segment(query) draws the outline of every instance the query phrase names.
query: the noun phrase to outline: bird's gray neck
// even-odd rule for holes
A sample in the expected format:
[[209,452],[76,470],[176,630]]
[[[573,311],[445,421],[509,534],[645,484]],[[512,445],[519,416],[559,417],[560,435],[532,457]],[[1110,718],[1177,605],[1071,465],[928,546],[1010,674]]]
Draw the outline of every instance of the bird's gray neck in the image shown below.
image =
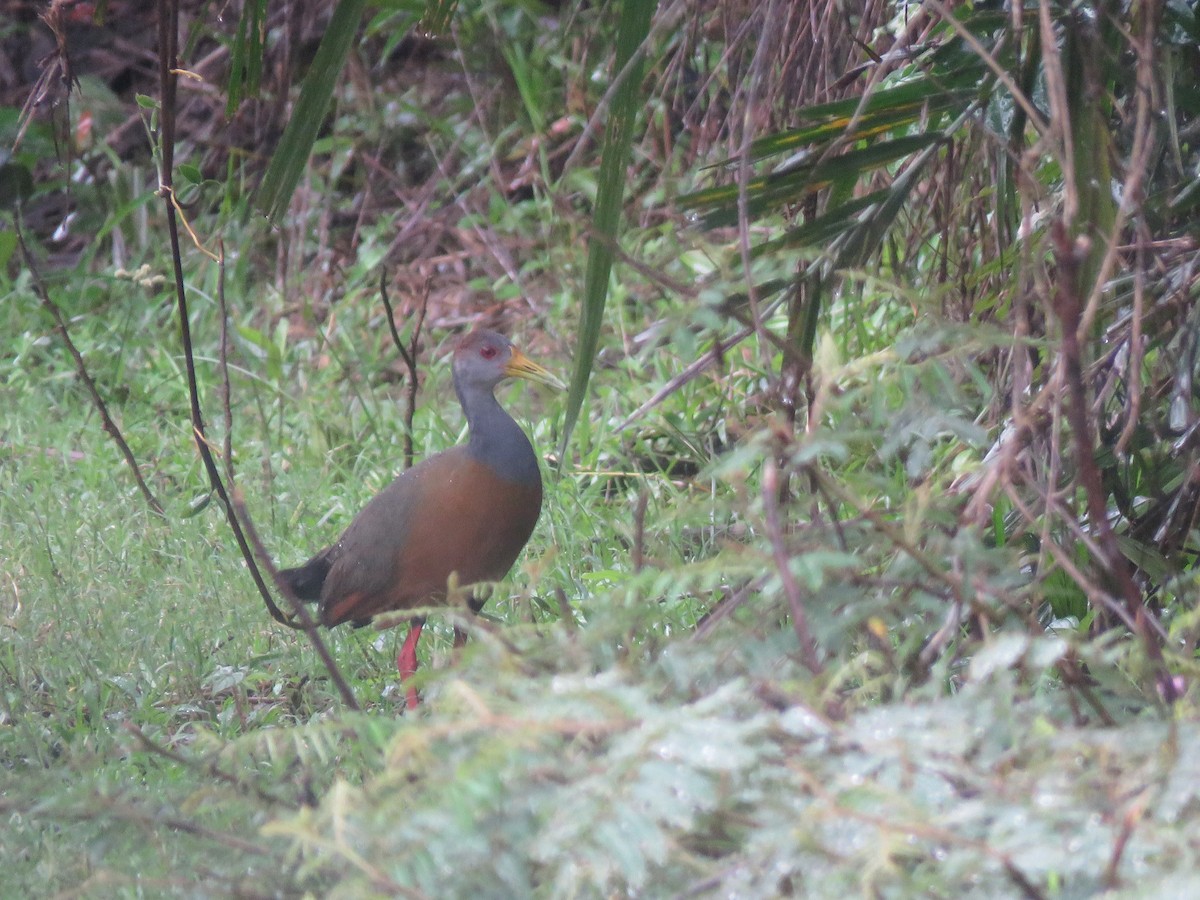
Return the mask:
[[540,484],[540,474],[536,457],[530,442],[520,427],[498,403],[491,391],[481,390],[467,394],[456,384],[456,391],[467,418],[469,433],[468,451],[473,458],[489,466],[502,478],[522,484]]

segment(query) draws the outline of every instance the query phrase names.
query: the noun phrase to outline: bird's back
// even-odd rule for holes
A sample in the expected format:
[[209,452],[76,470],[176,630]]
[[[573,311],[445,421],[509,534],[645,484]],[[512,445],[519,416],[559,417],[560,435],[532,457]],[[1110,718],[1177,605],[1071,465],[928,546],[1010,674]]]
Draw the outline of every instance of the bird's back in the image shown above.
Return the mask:
[[533,532],[540,510],[542,491],[540,480],[511,481],[470,453],[465,445],[435,455],[403,473],[365,506],[336,544],[323,554],[329,566],[321,593],[321,622],[330,627],[349,621],[361,621],[384,612],[443,602],[452,572],[462,586],[504,577]]

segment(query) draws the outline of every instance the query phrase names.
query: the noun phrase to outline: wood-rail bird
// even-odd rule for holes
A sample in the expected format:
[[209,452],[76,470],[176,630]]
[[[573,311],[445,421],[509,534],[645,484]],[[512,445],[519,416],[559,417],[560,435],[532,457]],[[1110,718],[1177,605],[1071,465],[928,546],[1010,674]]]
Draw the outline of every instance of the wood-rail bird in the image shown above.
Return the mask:
[[[278,573],[300,600],[319,602],[319,622],[329,628],[349,621],[360,626],[381,613],[445,603],[451,578],[462,587],[503,578],[527,542],[539,517],[542,500],[542,482],[537,458],[528,437],[494,397],[495,386],[506,377],[521,378],[563,389],[561,381],[521,353],[508,339],[493,331],[474,331],[461,338],[454,347],[452,368],[455,391],[468,423],[468,442],[433,455],[402,473],[363,507],[338,540],[301,566]],[[415,619],[396,659],[402,683],[417,670],[416,649],[425,620]],[[416,689],[408,687],[407,706],[412,710],[418,703]]]

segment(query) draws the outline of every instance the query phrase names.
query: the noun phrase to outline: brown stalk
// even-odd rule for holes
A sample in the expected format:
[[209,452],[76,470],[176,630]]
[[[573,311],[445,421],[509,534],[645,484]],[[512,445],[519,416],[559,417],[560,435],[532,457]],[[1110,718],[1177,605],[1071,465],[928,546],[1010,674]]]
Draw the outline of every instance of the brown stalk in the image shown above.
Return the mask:
[[1079,475],[1102,563],[1122,597],[1132,625],[1156,671],[1158,686],[1168,704],[1177,698],[1174,683],[1166,670],[1161,648],[1151,621],[1152,617],[1130,572],[1127,560],[1121,552],[1109,519],[1101,474],[1094,457],[1086,391],[1084,387],[1079,333],[1082,303],[1077,293],[1078,270],[1087,246],[1080,241],[1071,241],[1062,220],[1056,220],[1052,229],[1057,275],[1053,307],[1062,324],[1061,345],[1069,399],[1067,415]]
[[[1104,727],[1116,727],[1119,723],[1106,708],[1090,684],[1088,675],[1083,671],[1078,663],[1073,648],[1057,662],[1056,667],[1062,680],[1071,690],[1080,695],[1096,714]],[[1076,720],[1081,726],[1086,723],[1075,709]]]
[[[1091,602],[1100,604],[1116,616],[1132,631],[1136,631],[1135,621],[1119,598],[1114,597],[1079,568],[1070,551],[1052,538],[1048,527],[1039,535],[1040,555],[1036,568],[1038,572],[1046,569],[1045,556],[1051,557],[1058,566],[1088,597]],[[1052,518],[1051,513],[1058,506],[1047,499],[1043,515],[1039,515],[1026,504],[1020,493],[1012,483],[1006,482],[1003,489],[1016,510],[1029,522]],[[1064,510],[1060,513],[1064,522],[1069,522],[1071,518]]]
[[407,402],[404,418],[403,452],[405,469],[411,468],[414,464],[413,421],[419,385],[417,360],[419,340],[428,308],[432,279],[427,277],[424,284],[422,296],[416,319],[407,345],[402,340],[395,323],[395,316],[387,289],[385,270],[381,271],[379,289],[381,299],[386,311],[388,324],[393,341],[405,364],[407,372]]
[[220,321],[219,340],[219,367],[221,374],[221,398],[225,427],[223,453],[226,465],[226,476],[232,484],[236,479],[233,464],[232,437],[231,385],[228,366],[228,313],[225,289],[225,258],[223,240],[218,243],[218,275],[217,296]]
[[159,756],[185,767],[202,771],[222,782],[239,791],[250,791],[267,804],[295,809],[296,804],[275,796],[236,774],[224,770],[217,765],[215,756],[208,762],[182,754],[154,740],[135,724],[127,721],[123,726],[139,743],[146,752]]
[[732,592],[728,592],[699,619],[691,640],[696,641],[701,640],[708,636],[720,622],[732,615],[736,610],[747,598],[752,591],[761,589],[763,579],[759,578],[749,582]]
[[[190,414],[196,446],[212,487],[222,502],[228,522],[253,580],[270,614],[276,621],[289,627],[303,629],[324,663],[347,706],[358,710],[358,704],[324,644],[304,606],[277,578],[264,549],[262,555],[278,587],[290,600],[301,625],[287,618],[274,602],[248,543],[233,500],[229,495],[210,448],[200,403],[182,262],[177,213],[173,187],[173,167],[177,82],[179,67],[177,62],[178,0],[159,0],[157,6],[158,22],[159,76],[161,95],[159,114],[159,146],[161,161],[159,196],[163,199],[171,251],[177,307],[190,403]],[[240,510],[248,528],[253,526],[243,505]]]
[[[1134,141],[1117,217],[1101,271],[1102,276],[1115,263],[1118,247],[1118,229],[1123,227],[1125,215],[1132,212],[1132,206],[1142,202],[1143,184],[1150,166],[1150,157],[1155,148],[1151,111],[1155,97],[1154,58],[1154,39],[1161,7],[1151,2],[1141,7],[1142,23],[1141,33],[1133,40],[1137,58],[1137,97]],[[1126,422],[1116,445],[1116,451],[1120,456],[1125,453],[1139,420],[1142,399],[1141,370],[1143,358],[1142,333],[1143,324],[1147,246],[1151,239],[1146,223],[1142,220],[1137,226],[1134,300],[1128,369],[1129,399]],[[1089,311],[1098,306],[1100,292],[1097,286],[1088,302]]]
[[[1100,308],[1100,302],[1117,263],[1121,244],[1120,237],[1129,218],[1139,209],[1144,197],[1144,186],[1154,154],[1158,152],[1155,121],[1157,97],[1154,63],[1155,59],[1155,36],[1158,32],[1157,20],[1161,13],[1161,4],[1157,2],[1139,4],[1140,32],[1135,36],[1127,35],[1136,57],[1136,107],[1133,143],[1125,169],[1125,177],[1121,189],[1121,198],[1108,238],[1104,257],[1081,316],[1081,326],[1084,333],[1089,331]],[[1135,346],[1131,348],[1130,365],[1140,358],[1139,348]],[[1138,246],[1143,243],[1139,235]],[[1141,324],[1135,322],[1135,329]]]
[[236,491],[229,505],[232,520],[244,522],[245,532],[261,565],[268,573],[279,591],[289,601],[295,619],[283,621],[289,627],[304,631],[321,660],[346,705],[355,710],[360,709],[352,691],[333,659],[318,630],[318,624],[309,611],[307,605],[297,597],[287,582],[280,578],[276,566],[258,534],[240,493]]
[[77,375],[86,388],[101,418],[103,430],[109,434],[118,447],[128,466],[142,495],[153,512],[165,518],[164,509],[151,491],[128,444],[111,416],[105,403],[87,369],[81,354],[70,336],[65,319],[59,307],[51,297],[41,276],[25,239],[20,205],[18,204],[14,218],[17,239],[36,294],[44,308],[49,312],[63,341],[74,361]]
[[631,552],[631,563],[634,574],[640,573],[645,566],[645,522],[648,503],[648,492],[644,489],[639,492],[634,509],[634,525],[633,544]]
[[[756,334],[764,371],[771,370],[771,355],[766,337],[766,326],[759,304],[756,286],[754,282],[750,240],[749,185],[752,171],[750,148],[759,131],[760,122],[756,120],[756,112],[760,109],[759,90],[768,77],[768,61],[774,54],[779,35],[777,29],[768,24],[779,20],[776,0],[771,0],[762,11],[761,28],[752,59],[749,74],[743,87],[743,107],[741,119],[741,138],[736,175],[738,189],[737,198],[737,223],[739,250],[743,270],[745,274],[746,298],[751,314],[751,323]],[[794,421],[794,386],[788,386],[786,402],[789,418]]]
[[1104,873],[1103,882],[1107,889],[1116,890],[1122,885],[1118,873],[1122,858],[1135,829],[1144,817],[1151,802],[1151,789],[1147,787],[1141,793],[1137,800],[1127,809],[1122,817],[1120,829],[1113,844],[1112,852]]
[[773,558],[791,613],[793,625],[800,647],[802,663],[815,675],[821,675],[822,669],[816,644],[809,629],[800,589],[791,570],[789,557],[784,543],[778,503],[780,475],[778,465],[769,457],[765,463],[763,477],[763,496],[766,531],[772,547]]
[[556,587],[554,592],[556,600],[559,606],[561,618],[568,629],[572,631],[577,631],[579,626],[572,608],[565,592],[561,587]]

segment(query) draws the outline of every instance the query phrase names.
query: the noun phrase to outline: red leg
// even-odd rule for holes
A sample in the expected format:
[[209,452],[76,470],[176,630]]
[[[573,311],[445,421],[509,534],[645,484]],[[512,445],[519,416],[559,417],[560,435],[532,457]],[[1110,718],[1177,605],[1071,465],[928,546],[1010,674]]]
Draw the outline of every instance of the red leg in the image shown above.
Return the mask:
[[[417,645],[424,625],[424,619],[416,619],[412,624],[409,632],[397,656],[397,667],[401,681],[406,682],[416,671],[418,667],[416,652]],[[408,710],[415,710],[419,704],[419,698],[415,687],[408,687],[406,705]]]

